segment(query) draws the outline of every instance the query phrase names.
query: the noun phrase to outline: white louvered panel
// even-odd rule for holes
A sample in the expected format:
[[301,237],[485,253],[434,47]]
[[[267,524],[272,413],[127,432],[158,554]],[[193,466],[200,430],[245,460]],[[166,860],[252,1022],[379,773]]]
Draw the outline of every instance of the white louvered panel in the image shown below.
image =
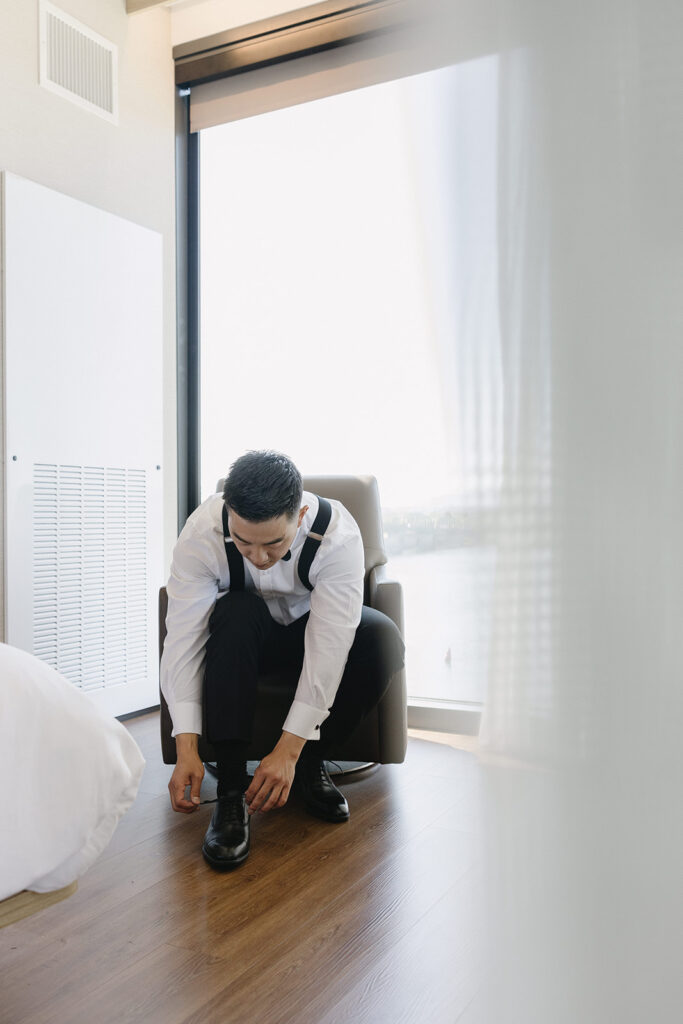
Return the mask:
[[57,593],[58,515],[56,505],[57,483],[57,467],[36,465],[34,469],[34,554],[33,567],[34,615],[34,654],[55,667],[57,663]]
[[90,690],[105,686],[105,614],[104,591],[105,537],[105,506],[104,493],[105,471],[102,467],[85,467],[83,481],[83,519],[84,529],[82,594],[83,598],[82,675],[83,689]]
[[125,544],[126,483],[124,470],[110,470],[107,474],[105,484],[105,504],[108,510],[104,574],[105,592],[105,657],[107,685],[121,685],[126,679],[126,550]]
[[34,653],[50,663],[76,685],[88,691],[147,678],[148,665],[147,564],[147,482],[145,470],[36,464],[34,468]]
[[[109,714],[122,715],[153,705],[158,699],[156,624],[158,586],[163,579],[162,393],[163,241],[158,233],[4,171],[0,178],[3,203],[1,233],[4,350],[2,469],[5,490],[4,607],[5,641],[65,669],[96,705]],[[86,106],[92,100],[106,103],[105,95],[66,80],[88,98],[60,92]],[[41,69],[48,65],[47,28],[41,30]],[[74,107],[64,115],[75,124],[82,114]],[[79,4],[81,12],[94,11],[98,4]],[[110,126],[102,124],[103,145],[110,136]],[[86,65],[86,78],[92,82],[94,65]],[[66,68],[52,63],[63,80]]]
[[82,559],[82,468],[75,466],[59,466],[58,473],[57,508],[58,512],[57,562],[58,566],[57,627],[57,669],[78,687],[82,686],[80,650],[82,627],[81,563]]
[[134,573],[137,584],[135,590],[131,589],[126,611],[127,656],[128,671],[131,678],[142,678],[147,671],[146,656],[148,637],[146,632],[144,611],[147,586],[147,506],[145,473],[138,471],[129,471],[126,516],[126,545],[129,561],[129,572]]
[[41,0],[41,84],[52,91],[109,120],[117,122],[117,50],[116,46],[71,17],[51,3]]

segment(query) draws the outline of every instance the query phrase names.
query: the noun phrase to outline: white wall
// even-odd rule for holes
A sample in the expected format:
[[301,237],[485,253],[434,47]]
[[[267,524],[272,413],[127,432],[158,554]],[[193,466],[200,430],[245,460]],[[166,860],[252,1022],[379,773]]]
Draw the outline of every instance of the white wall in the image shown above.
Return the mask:
[[[16,173],[163,234],[164,303],[164,560],[167,565],[176,533],[175,225],[174,194],[174,91],[169,12],[165,7],[127,16],[124,0],[57,0],[57,6],[119,47],[119,124],[115,126],[38,86],[39,58],[38,0],[0,0],[0,169]],[[3,594],[0,586],[0,625],[4,620]]]

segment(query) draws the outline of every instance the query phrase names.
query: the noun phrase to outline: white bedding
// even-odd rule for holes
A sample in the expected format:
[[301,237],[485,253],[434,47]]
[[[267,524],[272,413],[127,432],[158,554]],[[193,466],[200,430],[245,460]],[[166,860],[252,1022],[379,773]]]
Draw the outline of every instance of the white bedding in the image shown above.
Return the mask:
[[135,800],[145,763],[137,744],[119,722],[100,711],[85,695],[44,662],[19,649],[0,643],[0,777],[3,787],[0,836],[0,900],[26,889],[41,893],[62,888],[82,875],[108,844],[118,821]]

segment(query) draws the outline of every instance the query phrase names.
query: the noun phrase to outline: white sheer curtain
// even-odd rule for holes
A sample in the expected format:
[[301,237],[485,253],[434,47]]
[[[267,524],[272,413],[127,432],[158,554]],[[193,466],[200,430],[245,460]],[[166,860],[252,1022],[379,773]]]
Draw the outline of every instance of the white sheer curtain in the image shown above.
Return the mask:
[[[442,64],[456,62],[445,125],[430,123],[426,104],[408,112],[429,142],[440,137],[441,170],[416,166],[416,178],[429,174],[429,200],[421,200],[429,269],[426,336],[436,349],[451,446],[443,455],[444,474],[495,557],[495,586],[476,614],[489,623],[484,646],[489,688],[481,735],[486,797],[486,894],[492,956],[479,1010],[491,1024],[596,1024],[678,1020],[683,1000],[678,960],[683,934],[680,875],[683,853],[681,798],[683,701],[683,401],[683,6],[679,0],[496,0],[482,2],[438,4],[436,27],[425,24],[422,43],[433,46]],[[391,373],[419,372],[423,352],[408,343],[396,351]],[[474,135],[471,88],[488,97],[484,79],[494,88],[480,134]],[[251,384],[247,344],[232,362],[247,391]],[[369,428],[377,459],[402,455]],[[419,423],[415,425],[410,457],[419,463]],[[295,294],[278,306],[300,316]],[[253,300],[254,319],[273,297]],[[462,141],[477,137],[477,161]],[[387,308],[396,308],[402,297],[388,293]],[[338,458],[350,447],[343,436]]]
[[[487,886],[492,962],[480,1009],[491,1023],[594,1024],[679,1020],[683,1003],[678,961],[683,933],[681,866],[683,862],[682,771],[683,465],[683,6],[673,0],[605,0],[599,4],[564,0],[501,0],[495,6],[498,89],[497,206],[497,332],[453,331],[457,394],[454,446],[469,453],[469,478],[478,516],[496,549],[488,698],[482,730],[487,802]],[[467,35],[467,19],[446,4],[439,19],[439,34]],[[458,223],[451,224],[450,256],[459,251]],[[479,322],[491,312],[469,308]]]

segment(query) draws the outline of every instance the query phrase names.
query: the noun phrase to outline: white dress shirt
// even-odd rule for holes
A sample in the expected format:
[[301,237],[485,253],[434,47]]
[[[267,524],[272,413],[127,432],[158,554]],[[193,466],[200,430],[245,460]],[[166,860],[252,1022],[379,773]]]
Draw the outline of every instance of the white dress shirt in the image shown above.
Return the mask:
[[[261,594],[274,620],[286,626],[311,610],[306,627],[304,660],[294,699],[282,728],[307,740],[320,738],[319,727],[329,714],[361,616],[364,579],[364,558],[362,538],[357,524],[342,504],[331,499],[332,517],[308,573],[314,591],[308,591],[298,578],[298,562],[302,547],[318,511],[318,498],[310,492],[303,492],[302,506],[309,505],[291,547],[291,557],[261,571],[245,559],[245,588]],[[202,733],[202,687],[206,644],[209,634],[209,620],[216,601],[229,591],[230,583],[222,523],[223,495],[215,494],[202,503],[189,517],[175,546],[167,589],[168,593],[167,633],[161,663],[161,689],[168,704],[173,724],[173,733]]]

